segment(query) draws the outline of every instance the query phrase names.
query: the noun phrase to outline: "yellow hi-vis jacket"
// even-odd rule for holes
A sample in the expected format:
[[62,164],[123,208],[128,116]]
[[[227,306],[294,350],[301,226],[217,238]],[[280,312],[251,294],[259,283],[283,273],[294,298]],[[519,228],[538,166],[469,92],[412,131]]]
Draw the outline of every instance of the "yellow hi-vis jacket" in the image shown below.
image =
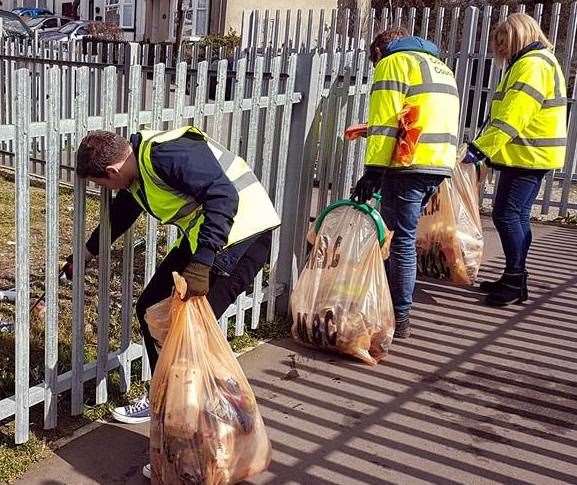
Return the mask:
[[[191,126],[188,126],[164,132],[154,131],[140,131],[142,139],[138,156],[139,180],[132,185],[129,190],[142,208],[164,224],[174,224],[179,228],[180,236],[177,245],[181,242],[183,235],[187,238],[193,255],[197,249],[199,232],[204,220],[203,209],[199,202],[167,185],[155,171],[151,156],[152,145],[176,140],[188,132],[203,136],[226,176],[234,186],[238,194],[238,208],[225,248],[279,226],[281,221],[266,191],[245,161],[209,138],[201,131]],[[202,159],[197,162],[203,164]]]
[[[385,57],[377,65],[374,72],[369,108],[367,143],[365,161],[366,166],[386,167],[390,169],[409,170],[450,176],[455,165],[457,152],[460,102],[455,80],[453,73],[442,61],[427,53],[410,51],[399,51]],[[416,126],[422,130],[415,150],[412,162],[409,166],[402,166],[394,163],[393,156],[399,132],[399,116],[404,108],[411,105],[418,106],[420,113]]]
[[504,166],[521,168],[550,170],[562,167],[565,160],[567,137],[567,97],[565,80],[560,66],[553,53],[546,49],[531,50],[519,58],[509,69],[497,89],[492,102],[489,125],[473,143],[496,166]]

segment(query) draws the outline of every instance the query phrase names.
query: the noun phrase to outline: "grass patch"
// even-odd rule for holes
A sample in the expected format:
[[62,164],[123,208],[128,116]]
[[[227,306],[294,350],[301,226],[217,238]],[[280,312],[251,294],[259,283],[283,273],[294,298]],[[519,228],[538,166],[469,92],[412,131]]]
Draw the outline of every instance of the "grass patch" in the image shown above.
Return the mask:
[[17,447],[12,446],[4,441],[12,439],[0,433],[0,483],[9,483],[23,475],[31,465],[48,456],[50,451],[45,441],[34,436],[26,443]]
[[[33,186],[30,190],[30,259],[31,303],[44,292],[45,218],[45,192],[42,186]],[[85,283],[85,293],[84,336],[85,340],[84,357],[87,362],[95,360],[97,348],[98,320],[98,271],[96,263],[87,268]],[[58,347],[59,353],[58,370],[61,374],[71,369],[72,351],[72,285],[68,282],[60,282],[58,295],[59,331]],[[109,351],[120,349],[122,295],[121,288],[122,266],[122,239],[112,247],[112,257],[110,291],[110,310]],[[0,248],[0,290],[14,287],[14,267],[15,237],[14,210],[3,210],[0,216],[0,240],[5,242]],[[33,312],[30,322],[30,385],[42,383],[44,371],[44,318]],[[72,251],[73,213],[73,192],[67,188],[61,188],[59,196],[59,257],[62,263]],[[9,333],[0,333],[0,346],[3,350],[0,356],[0,399],[14,394],[14,335]],[[14,186],[9,173],[0,171],[0,207],[14,207]],[[141,244],[135,251],[134,272],[134,298],[139,295],[143,286],[144,262],[144,248]],[[99,222],[99,198],[94,196],[88,196],[86,206],[86,238]],[[14,304],[0,301],[0,321],[14,323]],[[141,216],[135,226],[135,240],[144,237],[146,228],[145,219]],[[163,256],[166,249],[164,229],[160,229],[159,238],[159,257]],[[134,317],[132,328],[133,340],[139,339],[139,325]]]

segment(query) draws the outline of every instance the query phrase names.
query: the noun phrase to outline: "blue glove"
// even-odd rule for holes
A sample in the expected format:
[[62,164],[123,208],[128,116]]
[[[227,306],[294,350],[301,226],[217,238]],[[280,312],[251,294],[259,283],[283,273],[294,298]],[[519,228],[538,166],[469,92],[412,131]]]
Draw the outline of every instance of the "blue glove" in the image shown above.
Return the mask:
[[475,163],[479,163],[475,154],[469,149],[468,149],[466,154],[464,158],[462,159],[462,163],[466,164]]
[[473,163],[479,166],[487,157],[478,149],[472,144],[469,144],[467,150],[466,154],[462,161],[462,163],[468,164]]

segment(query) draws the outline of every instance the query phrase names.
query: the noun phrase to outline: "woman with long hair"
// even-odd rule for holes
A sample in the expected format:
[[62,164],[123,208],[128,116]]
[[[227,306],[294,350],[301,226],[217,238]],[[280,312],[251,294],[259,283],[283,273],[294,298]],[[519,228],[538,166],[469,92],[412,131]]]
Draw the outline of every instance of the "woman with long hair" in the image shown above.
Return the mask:
[[543,178],[548,171],[563,167],[565,159],[567,138],[567,111],[566,84],[562,70],[552,50],[552,45],[534,19],[526,14],[514,13],[494,29],[492,41],[497,60],[507,65],[507,70],[492,100],[489,124],[470,145],[464,163],[484,162],[500,173],[493,209],[492,217],[503,247],[506,262],[503,275],[495,282],[481,282],[480,288],[487,293],[487,304],[491,306],[503,306],[515,303],[522,303],[528,299],[526,261],[532,238],[530,223],[531,210],[540,189]]

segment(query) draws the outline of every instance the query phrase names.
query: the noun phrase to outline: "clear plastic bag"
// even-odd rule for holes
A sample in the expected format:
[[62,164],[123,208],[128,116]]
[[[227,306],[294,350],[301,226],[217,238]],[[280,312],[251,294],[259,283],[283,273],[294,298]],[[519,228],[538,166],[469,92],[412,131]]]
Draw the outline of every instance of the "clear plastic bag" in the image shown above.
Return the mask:
[[417,257],[419,273],[431,277],[449,280],[457,284],[468,285],[474,284],[481,264],[484,244],[479,204],[479,179],[474,164],[457,163],[452,178],[444,180],[427,206],[417,228]]
[[353,356],[371,365],[375,365],[386,356],[394,334],[394,313],[384,266],[383,255],[373,218],[351,206],[343,206],[330,211],[324,218],[319,230],[314,239],[314,245],[306,265],[291,296],[291,307],[293,319],[292,334],[295,340],[307,345],[336,351]]
[[173,485],[178,484],[198,484],[211,485],[232,484],[264,471],[268,467],[271,456],[271,446],[252,390],[218,325],[206,298],[193,298],[183,303],[180,297],[187,284],[175,273],[176,291],[172,298],[169,312],[171,324],[158,361],[151,388],[151,414],[150,447],[153,484]]

